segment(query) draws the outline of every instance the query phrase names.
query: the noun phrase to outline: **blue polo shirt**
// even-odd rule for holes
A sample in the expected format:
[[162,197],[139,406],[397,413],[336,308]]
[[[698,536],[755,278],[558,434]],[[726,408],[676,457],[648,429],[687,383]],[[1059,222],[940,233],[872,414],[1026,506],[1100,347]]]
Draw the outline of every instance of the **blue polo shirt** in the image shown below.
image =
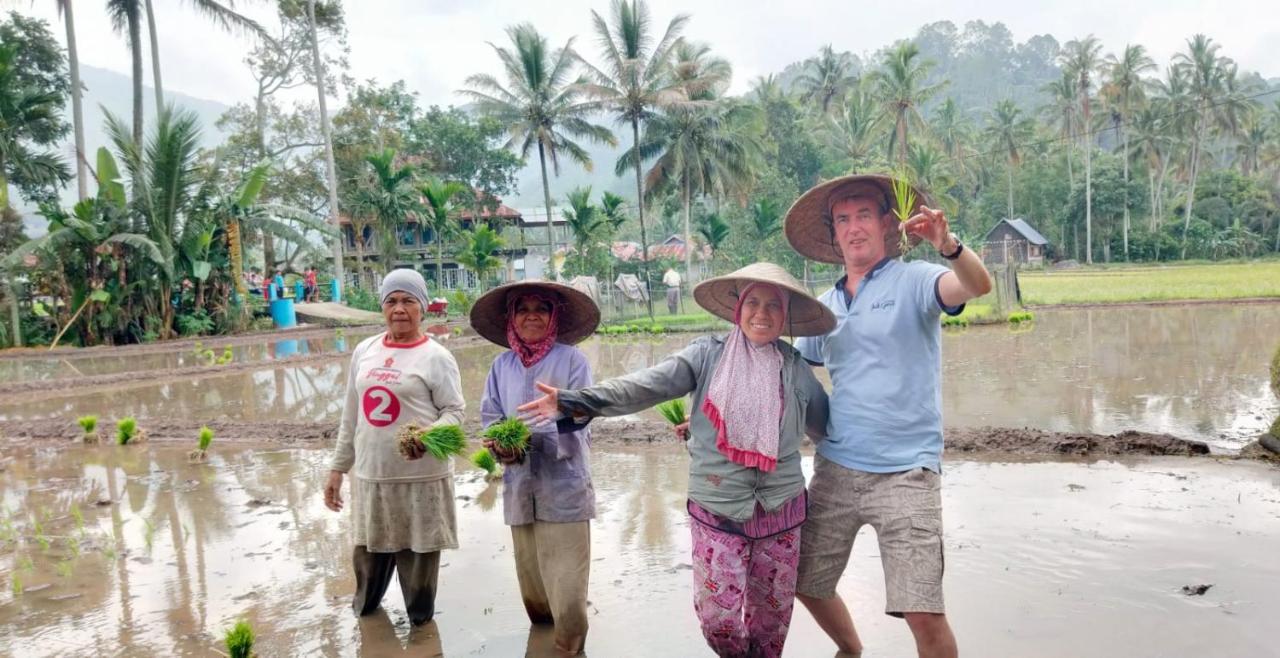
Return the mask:
[[833,383],[827,439],[819,443],[818,452],[825,458],[850,469],[880,473],[898,472],[923,467],[939,473],[943,443],[941,409],[941,340],[940,313],[959,314],[965,306],[944,307],[939,292],[939,280],[948,268],[923,261],[906,262],[886,258],[867,274],[852,297],[845,288],[847,275],[819,298],[837,317],[837,327],[827,336],[799,338],[795,345],[807,361],[827,367]]

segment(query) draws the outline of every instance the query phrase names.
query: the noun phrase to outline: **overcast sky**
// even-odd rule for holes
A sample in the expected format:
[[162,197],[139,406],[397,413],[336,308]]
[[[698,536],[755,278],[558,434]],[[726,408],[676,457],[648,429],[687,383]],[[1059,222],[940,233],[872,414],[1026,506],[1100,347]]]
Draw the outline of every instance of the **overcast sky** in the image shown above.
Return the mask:
[[[1019,43],[1036,34],[1048,33],[1063,41],[1093,33],[1110,53],[1129,43],[1142,43],[1162,67],[1193,33],[1204,32],[1222,45],[1222,53],[1266,77],[1280,77],[1276,53],[1280,43],[1280,4],[1272,0],[1189,1],[1185,0],[1081,0],[1069,3],[1016,0],[897,0],[890,2],[739,0],[649,0],[655,23],[663,27],[678,10],[692,15],[686,36],[706,42],[735,66],[733,93],[745,91],[752,79],[809,56],[822,44],[862,54],[914,34],[921,25],[938,20],[1004,22]],[[578,34],[578,50],[589,56],[596,50],[590,34],[590,9],[607,13],[607,0],[346,0],[352,75],[358,79],[376,78],[385,84],[401,78],[420,95],[423,105],[461,103],[455,92],[471,72],[498,72],[496,59],[486,42],[504,42],[504,26],[530,20],[557,45]],[[229,104],[251,98],[253,84],[242,61],[248,46],[245,38],[221,33],[180,0],[155,0],[165,88]],[[112,33],[100,0],[76,3],[77,36],[83,63],[129,74],[129,58],[123,39]],[[51,0],[9,2],[23,13],[49,19],[60,38],[65,34]],[[235,4],[263,23],[272,21],[271,3],[241,2]]]

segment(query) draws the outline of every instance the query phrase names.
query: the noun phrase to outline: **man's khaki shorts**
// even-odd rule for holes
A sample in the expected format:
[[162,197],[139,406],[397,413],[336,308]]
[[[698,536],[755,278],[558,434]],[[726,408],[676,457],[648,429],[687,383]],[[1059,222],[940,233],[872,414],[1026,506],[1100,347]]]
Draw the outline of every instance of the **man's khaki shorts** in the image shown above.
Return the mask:
[[864,524],[871,525],[877,533],[886,587],[886,613],[897,617],[910,612],[945,613],[942,584],[944,565],[941,519],[940,474],[922,468],[896,473],[872,473],[848,469],[817,455],[815,459],[815,472],[808,489],[809,507],[802,534],[797,593],[814,598],[826,599],[835,596],[837,584],[847,565],[855,537]]

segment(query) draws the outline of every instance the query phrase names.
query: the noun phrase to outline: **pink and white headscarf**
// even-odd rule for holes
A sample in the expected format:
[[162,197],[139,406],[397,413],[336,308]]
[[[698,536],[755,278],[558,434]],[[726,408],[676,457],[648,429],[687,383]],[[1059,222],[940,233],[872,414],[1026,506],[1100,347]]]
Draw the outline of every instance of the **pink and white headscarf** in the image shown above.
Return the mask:
[[[508,301],[506,335],[509,347],[516,353],[524,367],[529,368],[541,361],[556,343],[558,332],[558,306],[555,300],[547,296],[536,293],[520,293],[510,297]],[[550,306],[551,311],[545,336],[540,340],[533,342],[527,342],[520,338],[515,327],[516,308],[522,300],[527,298],[533,298]]]
[[777,286],[764,283],[751,283],[739,294],[734,316],[734,327],[727,337],[723,351],[715,367],[701,410],[717,430],[717,448],[733,462],[770,472],[776,469],[782,408],[782,355],[773,343],[757,347],[749,341],[739,326],[743,301],[754,287],[759,286],[773,291],[782,302],[785,327],[788,296],[786,291]]

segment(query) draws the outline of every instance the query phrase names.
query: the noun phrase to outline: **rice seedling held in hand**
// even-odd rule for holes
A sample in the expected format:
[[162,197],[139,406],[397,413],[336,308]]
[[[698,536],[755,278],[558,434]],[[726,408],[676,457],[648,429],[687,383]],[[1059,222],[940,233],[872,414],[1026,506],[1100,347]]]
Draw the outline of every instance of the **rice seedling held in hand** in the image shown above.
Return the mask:
[[683,398],[677,398],[657,405],[658,411],[662,414],[664,418],[674,426],[683,423],[688,419]]
[[461,454],[465,448],[465,436],[461,429],[458,425],[443,425],[425,429],[413,423],[408,423],[397,434],[401,454],[408,458],[412,458],[417,452],[415,443],[421,444],[429,454],[439,460],[446,460],[452,455]]
[[123,446],[133,443],[141,442],[145,437],[144,431],[138,427],[136,419],[132,417],[125,417],[117,422],[117,429],[116,436],[117,444]]
[[517,462],[521,460],[527,447],[531,432],[528,426],[518,418],[509,418],[491,425],[483,433],[484,438],[492,440],[497,448],[504,452],[508,451],[514,454]]
[[255,639],[255,635],[252,628],[246,620],[238,620],[232,629],[227,631],[224,637],[224,642],[230,658],[250,658]]
[[916,205],[916,194],[910,182],[908,173],[904,170],[896,173],[890,181],[894,196],[894,202],[893,213],[899,220],[898,230],[899,234],[899,253],[904,256],[911,248],[909,237],[903,227],[910,217]]
[[498,479],[501,475],[497,461],[493,454],[487,448],[481,448],[471,454],[470,459],[473,464],[486,472],[486,480]]
[[101,438],[96,429],[98,418],[96,415],[86,415],[78,418],[77,422],[82,429],[83,433],[82,440],[84,444],[95,444],[99,443]]
[[206,426],[202,426],[199,432],[197,449],[189,453],[189,460],[195,462],[203,462],[207,457],[207,451],[214,437],[214,433],[212,429]]

